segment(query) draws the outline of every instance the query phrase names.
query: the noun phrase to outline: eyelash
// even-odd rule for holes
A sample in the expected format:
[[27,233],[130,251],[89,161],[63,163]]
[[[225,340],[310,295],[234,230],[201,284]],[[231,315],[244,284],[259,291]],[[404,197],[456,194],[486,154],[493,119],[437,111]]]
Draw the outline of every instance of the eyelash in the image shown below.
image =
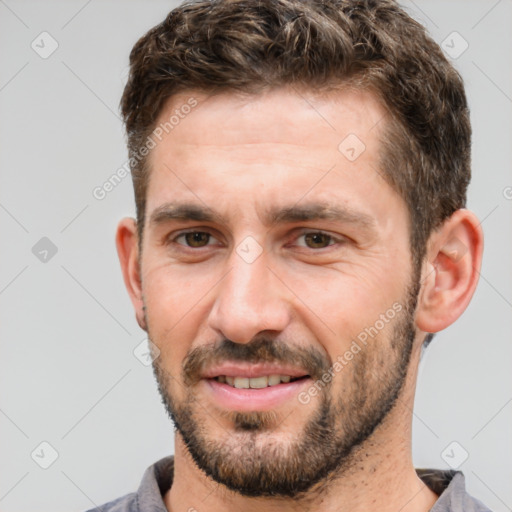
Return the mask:
[[[305,245],[300,245],[301,248],[316,251],[329,248],[337,243],[342,244],[346,242],[345,237],[336,237],[327,232],[320,230],[303,230],[293,239],[297,239],[309,235],[321,235],[329,237],[329,243],[326,247],[316,248],[309,247]],[[187,235],[188,234],[197,233],[206,234],[211,237],[216,238],[213,234],[207,231],[203,231],[195,229],[179,233],[175,236],[166,240],[166,244],[175,244],[185,248],[188,250],[196,250],[203,249],[211,245],[209,244],[202,247],[194,247],[177,242],[178,239]],[[209,238],[208,242],[210,242]]]

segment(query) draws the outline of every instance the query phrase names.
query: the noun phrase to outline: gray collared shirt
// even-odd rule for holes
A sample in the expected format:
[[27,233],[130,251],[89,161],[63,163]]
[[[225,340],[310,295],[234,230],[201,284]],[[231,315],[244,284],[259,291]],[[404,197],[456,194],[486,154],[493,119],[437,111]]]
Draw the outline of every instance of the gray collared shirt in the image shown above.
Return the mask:
[[[87,512],[93,512],[99,510],[103,512],[167,512],[163,499],[164,494],[171,488],[174,470],[174,460],[172,456],[168,456],[151,465],[145,472],[137,492],[131,493],[108,503],[98,508],[92,509]],[[460,471],[427,469],[416,469],[417,474],[429,488],[439,496],[437,501],[430,512],[492,512],[478,500],[472,497],[466,492],[464,475]],[[194,510],[192,502],[189,510]]]

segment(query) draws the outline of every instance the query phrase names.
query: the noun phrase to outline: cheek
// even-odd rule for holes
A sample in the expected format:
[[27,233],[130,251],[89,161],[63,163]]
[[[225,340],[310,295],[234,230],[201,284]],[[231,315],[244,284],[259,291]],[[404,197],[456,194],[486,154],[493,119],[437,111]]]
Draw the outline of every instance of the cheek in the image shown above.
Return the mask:
[[159,346],[161,361],[165,367],[175,377],[181,370],[181,364],[196,337],[199,323],[198,317],[201,313],[201,303],[200,299],[204,292],[198,295],[196,285],[182,278],[176,278],[180,273],[174,273],[171,279],[170,271],[158,271],[145,276],[143,289],[148,327],[152,342]]
[[[400,372],[402,358],[405,353],[408,341],[404,337],[403,325],[406,320],[405,313],[400,307],[400,303],[396,302],[373,320],[361,328],[353,330],[352,334],[346,333],[348,339],[342,344],[333,342],[330,347],[330,351],[333,362],[333,391],[336,395],[340,393],[345,397],[350,396],[362,406],[366,400],[373,398],[381,393],[384,385],[389,385],[396,381]],[[402,337],[398,341],[395,336]]]
[[208,279],[199,277],[199,271],[190,272],[169,264],[148,265],[143,277],[143,293],[148,315],[151,315],[153,321],[167,329],[182,322],[185,317],[194,315],[196,305],[211,286],[208,286]]
[[322,323],[329,328],[330,335],[335,335],[337,339],[346,341],[357,334],[362,329],[372,325],[396,303],[400,301],[403,293],[402,286],[403,276],[392,275],[392,269],[374,268],[370,265],[360,266],[352,265],[337,269],[324,269],[312,268],[307,276],[303,273],[289,272],[285,280],[293,284],[293,290],[299,300],[295,303],[303,312],[302,319],[311,318],[312,326]]

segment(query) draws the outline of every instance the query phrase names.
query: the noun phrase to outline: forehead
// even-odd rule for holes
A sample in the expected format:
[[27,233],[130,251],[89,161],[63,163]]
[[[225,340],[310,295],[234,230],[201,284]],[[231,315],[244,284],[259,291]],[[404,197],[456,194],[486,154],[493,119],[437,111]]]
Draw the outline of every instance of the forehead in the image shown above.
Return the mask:
[[270,203],[277,207],[285,195],[289,205],[304,195],[326,202],[344,203],[351,208],[358,205],[361,210],[383,192],[394,195],[379,173],[380,136],[386,121],[386,111],[372,93],[350,89],[320,93],[287,87],[249,96],[231,92],[212,95],[192,90],[172,97],[167,101],[158,119],[153,137],[156,143],[148,158],[150,173],[147,197],[148,213],[171,200],[186,199],[243,215],[251,202],[260,216]]
[[[206,144],[277,143],[302,144],[315,141],[324,145],[332,145],[336,150],[339,140],[349,133],[357,132],[360,137],[370,142],[369,135],[381,122],[385,118],[386,110],[372,92],[350,88],[321,92],[287,86],[252,95],[235,92],[225,92],[212,95],[199,91],[183,92],[169,98],[162,109],[156,124],[157,128],[162,127],[168,136],[172,130],[174,136],[191,144]],[[194,124],[201,121],[203,129],[209,123],[209,129],[199,131]]]

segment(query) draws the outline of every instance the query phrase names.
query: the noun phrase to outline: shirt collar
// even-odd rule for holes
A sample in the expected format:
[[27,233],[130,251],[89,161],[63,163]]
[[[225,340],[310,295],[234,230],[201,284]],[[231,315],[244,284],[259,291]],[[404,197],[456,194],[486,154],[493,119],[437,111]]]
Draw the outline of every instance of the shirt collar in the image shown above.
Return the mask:
[[[466,494],[464,476],[460,471],[428,469],[416,469],[417,476],[439,497],[430,512],[443,512],[453,510],[464,510],[463,506]],[[163,499],[166,492],[171,488],[174,472],[174,456],[167,456],[146,469],[137,493],[138,510],[148,512],[167,512]]]

